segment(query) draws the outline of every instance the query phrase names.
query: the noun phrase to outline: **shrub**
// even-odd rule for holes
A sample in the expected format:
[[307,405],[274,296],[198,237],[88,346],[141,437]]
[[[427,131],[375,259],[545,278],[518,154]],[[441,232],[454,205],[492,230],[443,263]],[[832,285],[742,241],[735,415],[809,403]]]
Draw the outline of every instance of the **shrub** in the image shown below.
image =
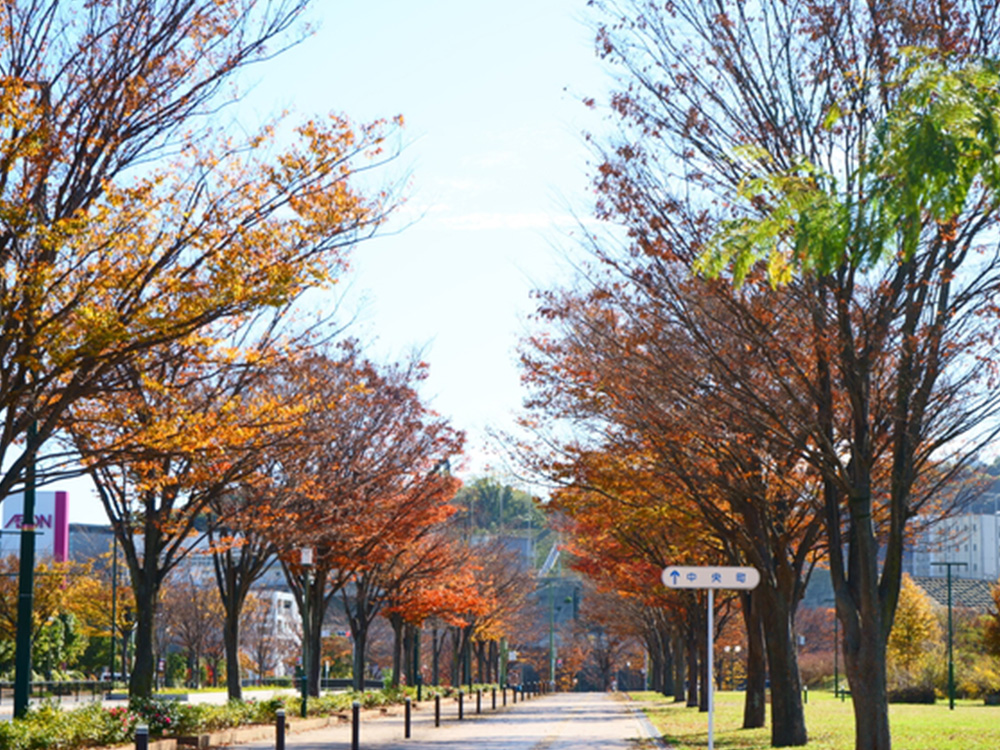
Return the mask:
[[934,704],[936,700],[936,693],[933,686],[927,685],[921,686],[913,686],[894,689],[888,692],[888,703],[894,703],[921,704]]

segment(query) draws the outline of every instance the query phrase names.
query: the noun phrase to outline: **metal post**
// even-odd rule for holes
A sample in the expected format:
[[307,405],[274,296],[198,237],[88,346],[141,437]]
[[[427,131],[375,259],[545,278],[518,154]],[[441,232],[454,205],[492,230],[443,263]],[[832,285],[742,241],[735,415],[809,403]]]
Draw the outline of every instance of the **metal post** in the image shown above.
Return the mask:
[[497,707],[497,702],[496,697],[497,691],[495,686],[491,688],[491,701],[492,699],[491,707],[494,711]]
[[506,708],[507,702],[507,688],[505,685],[502,689],[502,706]]
[[714,750],[714,690],[713,667],[714,635],[714,590],[709,587],[708,592],[707,623],[708,623],[707,678],[708,716],[708,750]]
[[404,719],[404,738],[411,738],[411,700],[408,696],[405,700]]
[[359,750],[360,744],[360,703],[357,701],[353,701],[352,706],[352,750]]
[[149,744],[149,734],[147,725],[139,725],[136,727],[135,738],[135,750],[148,750]]
[[440,694],[435,694],[434,698],[435,708],[435,727],[440,727],[441,705]]
[[834,628],[835,648],[834,652],[835,682],[835,699],[839,694],[839,663],[838,659],[839,651],[839,619],[837,614],[836,605],[834,607]]
[[275,750],[285,750],[286,715],[284,709],[278,709],[276,713],[276,735]]
[[481,713],[481,706],[482,690],[477,688],[476,695],[476,713],[477,715]]
[[[35,498],[37,439],[36,395],[34,391],[34,380],[36,373],[32,372],[31,392],[28,407],[31,411],[31,419],[28,424],[24,449],[25,456],[23,501],[20,540],[18,618],[15,636],[15,681],[13,714],[15,718],[23,718],[27,713],[30,695],[34,573],[36,547],[35,542]],[[51,121],[50,85],[48,81],[23,81],[24,85],[38,90],[43,113],[42,135],[48,141]],[[36,220],[47,225],[46,194],[48,164],[43,166],[41,189],[34,207]],[[35,315],[35,295],[31,294],[28,306],[29,352],[34,355]]]
[[[35,550],[35,464],[33,456],[26,463],[20,541],[18,618],[16,632],[15,658],[14,717],[23,718],[28,710],[30,694],[32,635],[31,631],[33,600]],[[37,426],[33,419],[28,428],[26,450],[34,451]]]
[[461,720],[464,718],[464,694],[461,688],[458,692],[458,719]]
[[952,576],[951,571],[952,567],[966,567],[968,564],[961,562],[932,562],[931,565],[936,566],[945,566],[947,573],[947,597],[948,619],[948,643],[947,647],[948,655],[948,679],[949,709],[954,711],[955,693],[954,666],[953,655],[953,630],[952,607]]

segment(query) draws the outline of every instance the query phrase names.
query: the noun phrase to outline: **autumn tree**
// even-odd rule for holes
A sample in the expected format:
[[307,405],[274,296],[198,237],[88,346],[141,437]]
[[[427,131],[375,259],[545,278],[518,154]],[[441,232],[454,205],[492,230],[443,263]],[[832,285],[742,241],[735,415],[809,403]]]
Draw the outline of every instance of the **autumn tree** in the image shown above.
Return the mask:
[[838,1],[793,8],[768,1],[750,11],[743,3],[672,3],[661,11],[640,3],[597,3],[610,12],[598,32],[600,53],[622,70],[622,86],[611,102],[622,121],[621,138],[611,140],[599,166],[600,216],[625,224],[633,260],[618,256],[639,289],[652,289],[679,271],[700,268],[761,290],[776,282],[809,322],[809,349],[781,347],[785,328],[758,328],[746,345],[761,352],[758,363],[792,398],[781,412],[733,379],[713,381],[715,397],[739,405],[777,440],[800,443],[803,457],[821,477],[824,521],[856,722],[856,748],[885,750],[891,746],[886,698],[885,650],[899,594],[905,527],[925,498],[913,488],[926,467],[957,446],[974,450],[990,431],[980,429],[997,409],[996,391],[984,386],[997,352],[985,333],[993,326],[991,300],[1000,268],[989,239],[995,225],[995,167],[980,155],[994,152],[995,90],[992,67],[998,21],[990,3],[962,2],[931,10],[918,3],[856,4]]
[[244,346],[227,346],[204,336],[187,343],[176,342],[148,352],[139,359],[143,367],[122,368],[119,381],[107,394],[78,401],[66,430],[87,467],[122,549],[136,600],[136,666],[130,679],[130,692],[145,696],[152,690],[155,622],[160,589],[169,573],[190,554],[206,531],[200,520],[219,523],[219,517],[205,515],[228,496],[253,486],[264,458],[295,423],[306,404],[282,402],[260,385],[282,361],[284,346],[273,331],[255,336]]
[[[35,606],[32,613],[32,657],[37,669],[44,672],[47,679],[52,679],[52,672],[59,664],[75,659],[83,650],[91,633],[74,611],[73,603],[76,598],[73,591],[87,571],[86,567],[64,562],[42,561],[37,564],[34,582],[34,596]],[[17,574],[19,564],[17,557],[12,555],[0,561],[0,642],[7,646],[0,654],[4,661],[12,660],[15,636],[17,628],[19,592]]]
[[[289,521],[275,541],[290,587],[307,618],[303,630],[311,653],[317,654],[323,616],[333,598],[342,594],[355,645],[354,677],[359,690],[363,677],[367,630],[380,607],[381,576],[408,545],[419,539],[451,512],[447,503],[458,485],[441,467],[458,455],[464,437],[424,405],[415,389],[426,374],[426,366],[418,361],[383,368],[364,359],[353,342],[343,342],[338,352],[318,353],[302,362],[295,374],[302,392],[321,406],[308,412],[300,429],[302,449],[285,460],[282,467],[285,483],[282,489],[289,501],[282,505]],[[319,660],[310,660],[309,690],[318,691]],[[301,565],[301,551],[305,546],[315,550],[312,566]],[[348,583],[356,584],[352,591],[345,590]]]
[[930,598],[908,575],[903,574],[899,602],[887,646],[888,663],[891,685],[897,688],[928,685],[932,679],[932,675],[927,674],[925,668],[934,662],[935,652],[941,645],[941,629]]
[[[322,117],[297,125],[289,146],[278,148],[275,122],[235,140],[217,131],[218,113],[233,98],[229,84],[240,69],[271,56],[296,39],[294,28],[308,0],[215,2],[211,0],[70,4],[50,1],[8,3],[2,19],[3,119],[0,123],[0,201],[3,207],[0,248],[4,261],[0,350],[6,375],[0,388],[2,412],[0,498],[30,478],[26,472],[43,445],[63,427],[68,411],[81,401],[131,385],[154,369],[152,350],[193,347],[209,326],[290,302],[303,290],[330,281],[340,271],[344,249],[373,231],[385,216],[390,198],[384,191],[365,196],[349,184],[353,173],[377,160],[385,123],[355,127],[341,116]],[[139,602],[138,661],[131,690],[149,694],[153,672],[150,662],[151,594],[143,582],[135,583]],[[65,471],[78,471],[74,445],[67,455],[48,449],[43,470],[50,479]],[[132,534],[117,523],[111,518],[121,539]]]
[[[536,409],[563,419],[587,420],[605,441],[605,452],[631,456],[619,469],[642,478],[646,500],[683,496],[733,565],[751,565],[761,571],[761,586],[743,595],[751,662],[762,647],[766,647],[772,678],[774,743],[801,744],[806,736],[792,622],[811,570],[821,550],[823,516],[818,512],[819,476],[803,467],[799,447],[808,434],[803,430],[794,444],[774,439],[756,423],[745,421],[741,404],[718,399],[714,384],[726,377],[779,412],[787,404],[787,395],[753,362],[762,352],[731,332],[740,326],[727,286],[677,278],[661,280],[655,292],[622,291],[618,278],[591,273],[586,279],[593,289],[542,295],[542,312],[548,327],[523,356],[529,380],[539,391],[530,402]],[[753,310],[762,327],[782,322],[787,329],[786,346],[803,335],[794,310],[783,309],[747,291],[739,303]],[[763,672],[755,669],[745,715],[747,727],[764,725]],[[634,472],[635,462],[642,460],[643,472]],[[605,460],[608,471],[614,470],[614,460]],[[616,480],[605,478],[602,486],[610,486]]]
[[101,388],[107,373],[147,349],[191,334],[210,322],[280,300],[324,276],[338,250],[374,228],[384,211],[381,195],[366,199],[346,187],[353,157],[377,145],[379,129],[353,128],[341,117],[302,125],[296,146],[276,154],[268,127],[241,143],[220,138],[213,128],[224,105],[233,98],[232,79],[247,66],[266,59],[297,40],[296,26],[309,0],[269,3],[241,0],[223,6],[211,0],[70,4],[48,0],[8,3],[0,21],[3,119],[0,125],[0,197],[3,207],[0,246],[4,264],[0,350],[7,376],[0,387],[2,413],[0,496],[6,496],[23,478],[26,465],[59,429],[61,416],[76,400]]
[[221,634],[223,621],[223,612],[216,592],[208,581],[200,582],[189,576],[176,576],[164,590],[163,610],[167,624],[170,640],[184,651],[187,659],[189,678],[188,687],[201,688],[201,670],[202,660],[210,646],[210,642]]

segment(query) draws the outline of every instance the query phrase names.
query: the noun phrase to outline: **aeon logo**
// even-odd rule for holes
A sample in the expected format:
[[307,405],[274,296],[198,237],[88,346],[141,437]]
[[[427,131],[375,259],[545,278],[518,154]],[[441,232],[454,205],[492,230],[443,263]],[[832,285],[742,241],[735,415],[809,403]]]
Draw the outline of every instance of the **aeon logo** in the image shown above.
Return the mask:
[[[53,528],[53,519],[52,515],[35,515],[35,527],[39,529],[48,528]],[[23,514],[18,513],[13,515],[7,523],[4,528],[8,528],[13,527],[21,530]]]

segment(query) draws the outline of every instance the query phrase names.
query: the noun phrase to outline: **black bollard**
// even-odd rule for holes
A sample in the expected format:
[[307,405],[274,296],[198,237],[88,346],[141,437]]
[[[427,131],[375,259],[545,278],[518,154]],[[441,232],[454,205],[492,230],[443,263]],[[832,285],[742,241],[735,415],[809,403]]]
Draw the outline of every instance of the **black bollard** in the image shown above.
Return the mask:
[[404,738],[411,738],[411,700],[408,696],[405,700],[405,709],[404,714],[405,718],[404,725]]
[[352,750],[359,750],[360,746],[360,704],[357,700],[352,703],[352,742],[351,746]]
[[148,750],[149,744],[149,734],[147,725],[139,725],[136,727],[135,738],[135,750]]
[[476,695],[476,715],[481,714],[481,706],[482,690],[477,688]]
[[278,709],[276,713],[276,735],[275,750],[285,750],[286,715],[284,709]]
[[440,694],[435,694],[434,698],[435,704],[435,727],[440,727],[441,703],[440,698]]
[[416,678],[417,692],[417,700],[418,702],[422,701],[422,691],[423,679],[421,674],[417,674]]
[[458,719],[463,721],[464,715],[464,694],[461,688],[458,692]]
[[496,688],[495,686],[491,688],[491,693],[492,703],[491,707],[494,711],[497,707],[496,694]]

